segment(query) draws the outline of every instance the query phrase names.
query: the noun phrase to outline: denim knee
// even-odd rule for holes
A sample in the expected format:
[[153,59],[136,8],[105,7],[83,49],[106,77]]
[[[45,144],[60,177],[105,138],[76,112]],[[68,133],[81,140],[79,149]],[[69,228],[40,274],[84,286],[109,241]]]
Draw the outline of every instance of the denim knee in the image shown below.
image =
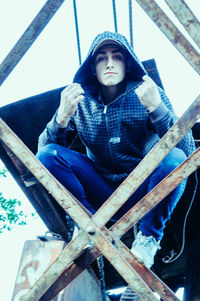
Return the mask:
[[59,145],[51,143],[53,144],[48,144],[41,148],[36,154],[36,156],[46,168],[50,170],[52,166],[54,166],[55,159],[57,156],[57,148],[58,146]]
[[174,148],[166,157],[161,163],[164,167],[166,172],[169,173],[179,166],[181,163],[185,161],[187,157],[184,152],[180,149],[178,148]]

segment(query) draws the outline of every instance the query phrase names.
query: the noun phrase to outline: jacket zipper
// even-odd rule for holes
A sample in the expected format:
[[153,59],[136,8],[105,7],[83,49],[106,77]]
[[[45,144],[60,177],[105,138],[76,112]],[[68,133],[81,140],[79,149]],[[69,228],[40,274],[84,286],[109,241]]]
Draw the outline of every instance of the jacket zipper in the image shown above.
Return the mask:
[[108,141],[109,151],[112,162],[114,162],[114,161],[111,148],[110,139],[108,125],[108,118],[106,112],[107,114],[107,111],[108,105],[105,105],[104,108],[103,113],[105,116],[106,128],[108,137]]

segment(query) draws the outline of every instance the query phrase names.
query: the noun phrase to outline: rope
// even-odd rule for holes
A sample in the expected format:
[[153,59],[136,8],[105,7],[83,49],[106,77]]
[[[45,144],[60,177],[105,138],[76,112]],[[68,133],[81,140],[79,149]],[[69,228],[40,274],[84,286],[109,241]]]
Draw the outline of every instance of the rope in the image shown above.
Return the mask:
[[116,9],[116,5],[115,0],[112,0],[113,12],[114,19],[114,23],[115,33],[119,32],[118,31],[117,20]]
[[130,0],[128,1],[129,15],[129,26],[130,42],[130,43],[133,48],[133,23],[132,8],[132,0]]
[[79,29],[78,22],[77,11],[76,4],[76,0],[73,0],[74,15],[75,23],[76,32],[77,42],[78,53],[79,61],[80,66],[82,62],[81,55],[81,49],[80,44]]
[[172,250],[170,251],[170,255],[163,258],[162,259],[163,262],[167,264],[175,261],[180,257],[184,250],[185,244],[185,235],[187,219],[189,214],[195,198],[198,186],[198,180],[197,171],[195,171],[195,186],[192,198],[188,209],[186,213],[183,226],[182,239],[182,244],[181,249],[178,254],[178,255]]

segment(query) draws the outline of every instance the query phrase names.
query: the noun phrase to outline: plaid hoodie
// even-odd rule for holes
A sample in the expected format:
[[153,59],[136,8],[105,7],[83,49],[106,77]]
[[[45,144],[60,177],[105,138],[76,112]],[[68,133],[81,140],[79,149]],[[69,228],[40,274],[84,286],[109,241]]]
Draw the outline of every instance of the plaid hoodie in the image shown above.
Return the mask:
[[[76,73],[73,82],[80,83],[85,92],[85,98],[78,105],[76,112],[71,118],[66,128],[59,127],[56,122],[56,113],[40,136],[39,141],[39,148],[49,143],[56,143],[69,147],[73,139],[78,134],[81,140],[86,147],[87,156],[91,159],[96,170],[109,182],[115,184],[120,184],[145,156],[174,123],[177,119],[171,104],[164,91],[158,87],[161,96],[162,102],[156,110],[150,113],[142,106],[135,92],[136,87],[142,83],[142,78],[146,72],[125,37],[119,33],[104,32],[96,37],[92,44],[85,60]],[[113,101],[105,106],[100,96],[98,83],[91,69],[92,63],[92,53],[95,47],[105,39],[112,39],[122,44],[127,51],[128,58],[131,63],[130,69],[126,76],[126,90]],[[177,145],[188,156],[194,151],[195,147],[193,138],[190,131]]]

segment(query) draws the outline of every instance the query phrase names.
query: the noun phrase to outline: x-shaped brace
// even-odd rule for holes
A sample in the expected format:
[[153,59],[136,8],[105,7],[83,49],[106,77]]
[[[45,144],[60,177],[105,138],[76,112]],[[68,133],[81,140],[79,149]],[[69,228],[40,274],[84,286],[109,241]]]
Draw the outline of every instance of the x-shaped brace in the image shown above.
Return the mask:
[[163,300],[178,300],[171,290],[163,283],[149,270],[139,263],[126,246],[120,241],[120,237],[127,231],[182,181],[199,167],[200,157],[198,150],[150,192],[127,213],[109,230],[104,226],[140,185],[151,173],[154,169],[172,149],[185,135],[197,121],[200,115],[200,95],[184,114],[165,135],[159,142],[127,178],[111,196],[93,216],[55,179],[11,130],[6,125],[1,119],[0,122],[0,138],[53,196],[79,226],[81,230],[78,235],[65,248],[59,257],[48,269],[29,291],[21,300],[25,301],[38,300],[55,281],[62,272],[67,268],[91,240],[98,249],[110,262],[121,275],[124,279],[136,292],[142,300],[157,300],[152,291],[156,291]]

